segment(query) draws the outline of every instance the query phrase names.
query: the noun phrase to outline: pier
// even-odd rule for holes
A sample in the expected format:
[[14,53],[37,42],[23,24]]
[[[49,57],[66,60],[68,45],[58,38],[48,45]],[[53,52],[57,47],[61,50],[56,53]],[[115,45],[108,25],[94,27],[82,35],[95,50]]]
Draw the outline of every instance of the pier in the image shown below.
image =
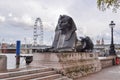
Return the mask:
[[[35,46],[31,44],[23,44],[22,43],[20,52],[26,54],[32,53],[36,51],[37,53],[38,50],[42,50],[46,48],[50,48],[50,46],[43,45],[39,45]],[[4,43],[4,44],[0,46],[0,53],[16,53],[16,47],[14,43],[12,46],[9,44]]]

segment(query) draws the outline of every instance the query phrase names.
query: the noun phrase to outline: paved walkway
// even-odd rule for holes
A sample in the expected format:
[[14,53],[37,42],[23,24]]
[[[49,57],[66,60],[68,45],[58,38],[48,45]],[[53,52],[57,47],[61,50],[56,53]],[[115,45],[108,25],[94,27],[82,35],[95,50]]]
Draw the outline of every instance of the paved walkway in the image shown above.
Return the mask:
[[89,75],[89,76],[84,77],[81,79],[78,80],[120,80],[120,65],[118,66],[117,66],[106,68],[97,73]]

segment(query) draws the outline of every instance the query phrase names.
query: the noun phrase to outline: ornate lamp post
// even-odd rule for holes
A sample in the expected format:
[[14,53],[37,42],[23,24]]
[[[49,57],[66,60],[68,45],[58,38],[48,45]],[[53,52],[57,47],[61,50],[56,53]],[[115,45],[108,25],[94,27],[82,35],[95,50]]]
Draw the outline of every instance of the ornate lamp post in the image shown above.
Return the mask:
[[113,35],[113,29],[115,26],[115,24],[112,20],[111,23],[109,25],[111,29],[111,41],[109,53],[111,55],[116,55],[114,44]]

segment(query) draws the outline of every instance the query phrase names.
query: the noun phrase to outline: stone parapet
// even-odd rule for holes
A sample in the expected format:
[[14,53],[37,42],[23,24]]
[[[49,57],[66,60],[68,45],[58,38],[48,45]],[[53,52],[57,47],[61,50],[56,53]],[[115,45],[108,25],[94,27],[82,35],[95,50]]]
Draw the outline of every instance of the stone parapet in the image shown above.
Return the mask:
[[100,59],[102,69],[103,68],[109,67],[115,65],[116,61],[116,56],[111,56],[103,58]]
[[0,55],[0,72],[6,71],[7,69],[7,57],[4,55]]
[[29,65],[32,66],[38,67],[41,66],[53,68],[64,75],[65,75],[71,78],[78,78],[82,76],[84,76],[88,74],[97,72],[101,70],[101,64],[99,59],[98,58],[98,54],[96,53],[79,53],[75,52],[77,53],[71,52],[73,53],[69,52],[71,53],[34,53],[33,56],[33,62]]

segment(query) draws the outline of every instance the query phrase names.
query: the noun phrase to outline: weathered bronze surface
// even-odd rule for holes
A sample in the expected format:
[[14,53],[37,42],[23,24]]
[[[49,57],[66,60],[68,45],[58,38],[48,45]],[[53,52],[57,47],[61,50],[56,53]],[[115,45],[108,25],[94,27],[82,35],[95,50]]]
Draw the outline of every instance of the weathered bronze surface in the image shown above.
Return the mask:
[[80,37],[81,40],[78,40],[76,44],[76,50],[77,52],[81,52],[90,51],[90,53],[93,49],[94,45],[91,39],[89,39],[91,38],[87,36],[85,37]]
[[74,51],[80,52],[91,51],[93,50],[93,43],[89,36],[83,38],[82,36],[80,39],[77,39],[76,32],[75,32],[77,29],[75,24],[72,18],[66,15],[60,15],[57,26],[56,25],[54,40],[52,46],[52,48],[47,51],[59,52],[63,52]]
[[75,33],[76,29],[77,31],[76,26],[72,18],[66,15],[60,15],[57,26],[56,27],[54,40],[52,45],[53,49],[53,50],[58,51],[73,51],[73,48],[74,50],[76,39],[77,41],[76,32]]

